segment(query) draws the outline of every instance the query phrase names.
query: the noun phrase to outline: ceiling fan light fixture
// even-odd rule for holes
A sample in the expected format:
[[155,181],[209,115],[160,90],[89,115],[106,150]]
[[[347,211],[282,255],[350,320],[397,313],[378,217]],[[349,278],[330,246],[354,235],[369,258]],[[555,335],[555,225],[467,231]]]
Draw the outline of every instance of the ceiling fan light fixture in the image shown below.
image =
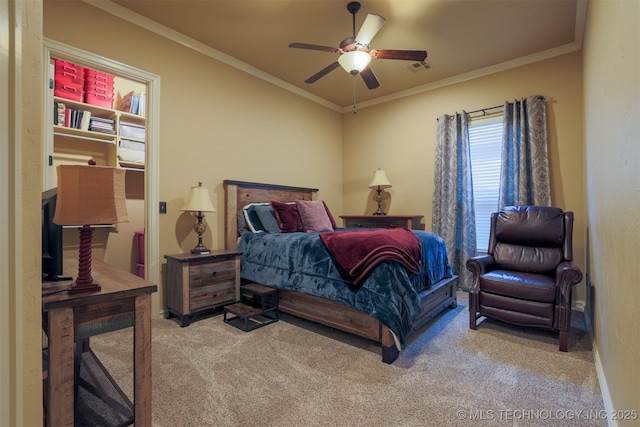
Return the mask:
[[349,73],[353,75],[356,75],[365,69],[369,64],[371,60],[371,56],[368,52],[353,50],[355,51],[351,51],[343,53],[338,59],[339,64]]

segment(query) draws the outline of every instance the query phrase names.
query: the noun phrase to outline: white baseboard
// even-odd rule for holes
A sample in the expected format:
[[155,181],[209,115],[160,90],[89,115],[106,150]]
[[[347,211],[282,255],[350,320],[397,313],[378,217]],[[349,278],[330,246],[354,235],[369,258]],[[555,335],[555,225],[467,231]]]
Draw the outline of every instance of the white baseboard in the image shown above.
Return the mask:
[[584,300],[573,300],[572,303],[572,309],[584,313],[586,304]]
[[[592,348],[592,352],[594,357],[594,361],[599,382],[604,405],[606,413],[610,414],[614,408],[610,395],[607,384],[597,346],[594,338],[592,325],[589,319],[588,313],[584,312],[584,304],[583,306],[584,318]],[[610,427],[617,427],[618,425],[617,421],[608,416],[607,417],[607,425]]]

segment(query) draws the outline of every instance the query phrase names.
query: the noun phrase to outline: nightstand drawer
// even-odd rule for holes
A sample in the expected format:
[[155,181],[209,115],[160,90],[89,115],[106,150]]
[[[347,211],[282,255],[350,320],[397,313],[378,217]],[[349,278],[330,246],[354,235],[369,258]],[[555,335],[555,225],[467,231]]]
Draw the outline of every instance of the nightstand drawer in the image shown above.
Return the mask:
[[236,289],[234,280],[223,284],[196,288],[191,288],[189,301],[190,309],[193,312],[205,308],[220,305],[227,302],[235,302]]
[[229,260],[216,263],[201,261],[191,263],[189,267],[189,286],[191,291],[203,287],[208,287],[212,285],[224,283],[229,283],[235,286],[236,271],[235,270],[235,260]]
[[387,228],[406,227],[406,221],[390,221],[374,220],[362,218],[358,220],[350,220],[346,221],[346,228]]
[[410,229],[419,229],[424,230],[424,225],[421,223],[423,216],[413,215],[409,216],[397,215],[380,215],[376,216],[372,215],[357,216],[353,215],[351,216],[346,215],[340,217],[343,219],[345,228],[396,228],[400,227]]

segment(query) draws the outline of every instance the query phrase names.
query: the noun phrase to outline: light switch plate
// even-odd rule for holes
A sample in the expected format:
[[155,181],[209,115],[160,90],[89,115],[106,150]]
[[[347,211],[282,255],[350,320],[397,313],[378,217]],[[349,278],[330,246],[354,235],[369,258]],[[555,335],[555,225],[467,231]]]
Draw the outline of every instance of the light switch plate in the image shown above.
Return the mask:
[[159,203],[159,213],[161,214],[165,214],[167,213],[167,209],[166,202],[162,201],[160,202]]

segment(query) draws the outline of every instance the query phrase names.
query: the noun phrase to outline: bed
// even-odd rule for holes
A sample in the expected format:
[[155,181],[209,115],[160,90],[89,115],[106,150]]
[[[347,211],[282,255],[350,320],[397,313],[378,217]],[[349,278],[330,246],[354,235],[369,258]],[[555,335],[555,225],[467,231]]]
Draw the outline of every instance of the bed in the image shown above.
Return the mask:
[[[266,266],[265,258],[269,253],[255,253],[253,248],[279,243],[273,240],[281,238],[285,249],[269,250],[273,253],[283,253],[293,244],[296,249],[304,245],[312,246],[317,254],[321,254],[320,233],[285,233],[269,236],[267,232],[239,237],[238,228],[238,214],[246,205],[269,202],[316,201],[318,189],[229,180],[225,180],[225,244],[228,249],[241,250],[241,277],[244,282],[252,282],[279,289],[279,308],[283,312],[369,339],[381,344],[382,362],[393,363],[410,336],[443,310],[456,307],[457,276],[451,274],[445,252],[446,271],[424,273],[423,269],[416,273],[408,272],[399,262],[383,261],[372,270],[357,288],[344,282],[344,271],[327,259],[312,263],[324,265],[321,273],[302,273],[294,268],[285,272],[279,267]],[[422,231],[413,231],[420,240],[422,247],[437,243],[438,236]],[[313,291],[311,285],[330,290],[330,296]],[[427,285],[416,285],[427,277],[432,282]],[[292,258],[285,261],[290,264],[297,261]],[[423,261],[430,255],[423,252]]]

